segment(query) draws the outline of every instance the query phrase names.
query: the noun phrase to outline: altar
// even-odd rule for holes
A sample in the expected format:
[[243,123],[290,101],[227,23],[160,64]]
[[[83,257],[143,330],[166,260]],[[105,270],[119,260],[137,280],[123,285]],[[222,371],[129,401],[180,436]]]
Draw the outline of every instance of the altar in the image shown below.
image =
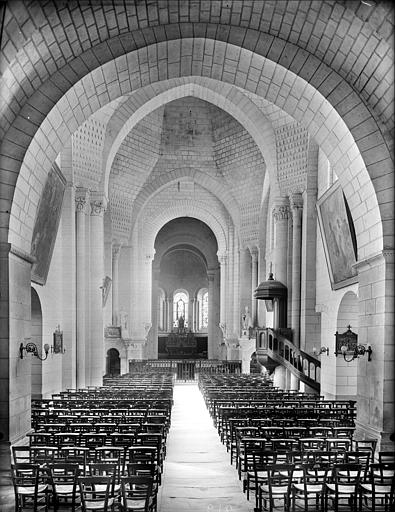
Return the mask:
[[207,359],[207,334],[197,334],[190,332],[169,332],[171,333],[161,334],[158,337],[158,355],[159,359]]

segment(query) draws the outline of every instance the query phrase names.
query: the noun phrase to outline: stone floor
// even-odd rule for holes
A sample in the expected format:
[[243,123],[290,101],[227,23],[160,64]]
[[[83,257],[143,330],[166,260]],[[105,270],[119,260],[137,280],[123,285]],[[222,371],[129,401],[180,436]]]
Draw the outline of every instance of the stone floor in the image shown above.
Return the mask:
[[174,406],[172,412],[171,428],[167,439],[167,455],[164,465],[164,472],[158,500],[158,512],[253,512],[255,500],[248,502],[242,491],[242,483],[238,479],[236,468],[230,465],[230,457],[225,448],[221,443],[217,432],[208,413],[202,396],[196,383],[176,383],[174,390]]

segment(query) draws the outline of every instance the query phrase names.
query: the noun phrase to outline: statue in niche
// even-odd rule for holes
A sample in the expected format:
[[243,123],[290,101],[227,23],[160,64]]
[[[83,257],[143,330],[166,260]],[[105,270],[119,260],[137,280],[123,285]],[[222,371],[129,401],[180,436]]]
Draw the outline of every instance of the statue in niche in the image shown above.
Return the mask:
[[245,306],[245,309],[242,315],[242,329],[243,335],[247,335],[249,331],[249,329],[253,327],[252,324],[251,316],[250,315],[248,306]]
[[183,316],[180,316],[178,319],[178,333],[180,334],[184,333],[184,320]]
[[120,315],[120,322],[121,332],[122,338],[129,338],[128,323],[128,315],[124,309],[123,308],[120,312],[119,317]]

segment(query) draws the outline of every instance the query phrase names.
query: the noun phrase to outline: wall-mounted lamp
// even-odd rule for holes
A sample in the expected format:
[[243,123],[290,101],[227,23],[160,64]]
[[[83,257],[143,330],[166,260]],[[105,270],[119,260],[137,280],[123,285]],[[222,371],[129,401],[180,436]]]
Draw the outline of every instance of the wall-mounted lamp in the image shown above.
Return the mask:
[[318,356],[324,353],[326,353],[327,357],[329,354],[329,348],[327,347],[321,347],[318,352],[316,348],[317,347],[313,347],[313,354]]
[[371,361],[372,350],[371,346],[366,347],[358,344],[358,337],[357,333],[351,331],[351,325],[348,325],[347,331],[341,334],[337,332],[335,334],[335,355],[343,355],[343,357],[346,362],[350,362],[366,353],[368,354],[368,361]]
[[25,353],[30,353],[34,356],[43,361],[47,359],[50,347],[48,344],[44,344],[44,347],[45,357],[40,356],[38,350],[38,348],[36,344],[32,342],[29,342],[24,346],[22,341],[19,348],[20,354],[20,358],[23,359],[23,351],[27,352]]
[[[372,361],[371,360],[372,349],[371,346],[366,347],[362,345],[358,345],[354,347],[351,351],[349,345],[342,345],[340,349],[341,353],[343,357],[346,362],[350,362],[359,357],[365,355],[366,352],[368,355],[368,361]],[[348,358],[345,356],[349,355],[349,357]]]

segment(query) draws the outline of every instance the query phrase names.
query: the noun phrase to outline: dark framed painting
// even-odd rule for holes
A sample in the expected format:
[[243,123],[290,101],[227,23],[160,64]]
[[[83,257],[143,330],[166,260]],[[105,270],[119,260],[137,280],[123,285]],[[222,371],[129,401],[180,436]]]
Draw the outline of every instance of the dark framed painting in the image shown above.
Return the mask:
[[63,331],[61,331],[58,327],[55,332],[53,334],[53,352],[56,353],[63,353]]
[[332,288],[337,289],[344,287],[357,282],[358,276],[354,265],[357,260],[357,251],[355,231],[350,211],[341,187],[338,180],[317,200],[317,207],[320,230]]
[[48,175],[39,204],[38,210],[33,232],[31,248],[31,254],[35,260],[32,266],[32,281],[43,286],[46,282],[61,216],[63,200],[66,184],[66,180],[55,162]]

